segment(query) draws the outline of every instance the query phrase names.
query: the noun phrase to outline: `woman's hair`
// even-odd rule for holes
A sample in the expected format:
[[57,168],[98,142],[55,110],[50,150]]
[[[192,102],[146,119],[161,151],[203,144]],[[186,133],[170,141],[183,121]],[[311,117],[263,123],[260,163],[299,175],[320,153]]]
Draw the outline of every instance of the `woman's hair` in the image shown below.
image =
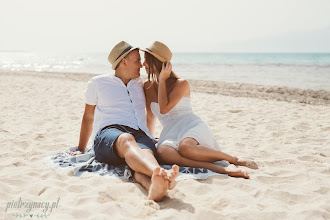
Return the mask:
[[[160,73],[162,69],[162,65],[163,63],[157,59],[157,58],[150,54],[150,53],[147,52],[145,53],[146,57],[146,63],[148,64],[149,68],[148,77],[148,81],[150,82],[152,78],[152,81],[157,81],[157,78],[155,74],[155,69]],[[167,88],[169,83],[171,84],[173,84],[169,82],[175,82],[175,81],[180,78],[172,71],[171,70],[170,76],[166,81]]]

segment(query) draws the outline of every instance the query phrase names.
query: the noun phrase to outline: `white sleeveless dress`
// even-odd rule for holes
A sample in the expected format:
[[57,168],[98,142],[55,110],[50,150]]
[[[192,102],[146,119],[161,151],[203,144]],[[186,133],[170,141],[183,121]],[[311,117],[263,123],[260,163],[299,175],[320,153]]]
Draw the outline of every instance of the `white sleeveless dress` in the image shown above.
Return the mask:
[[162,123],[163,129],[160,135],[159,141],[157,146],[166,145],[170,146],[178,150],[179,142],[183,139],[188,137],[193,138],[198,141],[200,145],[208,146],[214,149],[220,150],[220,147],[215,138],[213,133],[210,128],[208,124],[199,117],[192,112],[192,110],[190,98],[184,97],[169,111],[165,114],[160,114],[159,104],[155,102],[151,102],[151,106],[150,107],[153,113],[158,119]]

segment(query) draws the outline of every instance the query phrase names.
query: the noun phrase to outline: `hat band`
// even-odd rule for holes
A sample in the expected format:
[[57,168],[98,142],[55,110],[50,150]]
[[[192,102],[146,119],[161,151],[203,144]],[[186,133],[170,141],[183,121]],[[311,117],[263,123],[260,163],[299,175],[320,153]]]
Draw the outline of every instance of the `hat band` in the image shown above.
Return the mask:
[[115,61],[119,59],[119,57],[120,57],[132,48],[134,48],[132,46],[128,46],[116,59]]
[[149,50],[147,51],[154,52],[148,48],[145,49]]

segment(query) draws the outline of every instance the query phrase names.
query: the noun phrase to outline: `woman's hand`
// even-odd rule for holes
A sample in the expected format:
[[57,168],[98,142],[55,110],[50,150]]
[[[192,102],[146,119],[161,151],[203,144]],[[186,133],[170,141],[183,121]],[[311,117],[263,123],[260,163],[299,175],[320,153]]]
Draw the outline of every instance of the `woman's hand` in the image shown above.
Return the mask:
[[167,62],[165,66],[165,63],[162,64],[162,69],[159,76],[159,80],[164,80],[164,81],[168,79],[170,76],[172,69],[172,64],[169,62]]

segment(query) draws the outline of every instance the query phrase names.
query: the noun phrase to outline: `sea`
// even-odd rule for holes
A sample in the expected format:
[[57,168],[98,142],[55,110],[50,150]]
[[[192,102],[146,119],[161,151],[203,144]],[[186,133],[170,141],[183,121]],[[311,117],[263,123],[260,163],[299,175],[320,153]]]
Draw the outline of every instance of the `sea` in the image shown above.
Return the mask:
[[[282,86],[305,89],[330,91],[330,53],[174,53],[172,58],[173,70],[179,77],[187,79],[229,82],[230,83],[242,83],[271,86]],[[7,51],[0,51],[0,70],[21,71],[25,71],[50,72],[68,72],[85,74],[86,73],[96,74],[113,73],[111,66],[107,59],[108,53],[87,53],[81,54],[75,53],[51,54],[27,52]],[[141,71],[141,75],[147,76],[144,67]],[[140,54],[143,62],[143,53]]]

